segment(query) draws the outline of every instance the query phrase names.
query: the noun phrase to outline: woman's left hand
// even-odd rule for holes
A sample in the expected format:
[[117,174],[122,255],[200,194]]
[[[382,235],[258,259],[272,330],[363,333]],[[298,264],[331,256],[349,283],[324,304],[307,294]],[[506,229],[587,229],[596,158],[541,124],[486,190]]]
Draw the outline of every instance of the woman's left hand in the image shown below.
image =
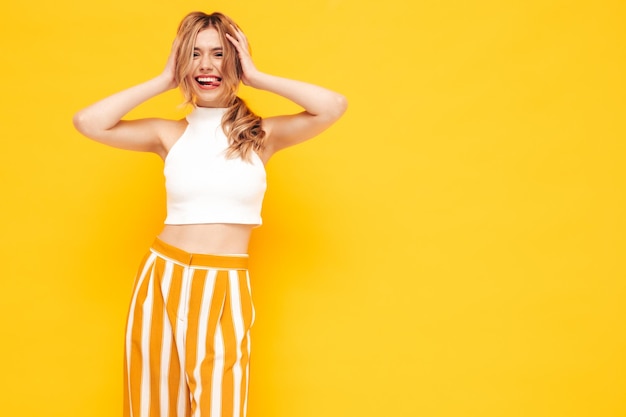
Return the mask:
[[252,79],[253,80],[254,76],[259,73],[259,72],[253,62],[250,54],[247,39],[243,33],[237,27],[230,25],[235,35],[234,37],[227,33],[226,36],[236,49],[238,53],[239,58],[243,71],[242,80],[242,84],[254,87]]

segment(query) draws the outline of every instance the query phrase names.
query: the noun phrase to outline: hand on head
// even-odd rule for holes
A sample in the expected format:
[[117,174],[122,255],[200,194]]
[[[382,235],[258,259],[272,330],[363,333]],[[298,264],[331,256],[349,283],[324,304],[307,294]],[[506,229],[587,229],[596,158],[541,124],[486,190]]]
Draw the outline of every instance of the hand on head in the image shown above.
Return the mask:
[[169,81],[169,88],[172,89],[176,88],[179,84],[176,79],[176,57],[179,45],[179,41],[178,36],[173,42],[165,67],[161,75]]
[[242,83],[245,85],[251,85],[254,76],[258,71],[253,62],[250,54],[247,39],[243,32],[233,25],[231,24],[232,31],[234,32],[234,36],[228,33],[225,34],[227,38],[237,50],[243,73],[242,78]]

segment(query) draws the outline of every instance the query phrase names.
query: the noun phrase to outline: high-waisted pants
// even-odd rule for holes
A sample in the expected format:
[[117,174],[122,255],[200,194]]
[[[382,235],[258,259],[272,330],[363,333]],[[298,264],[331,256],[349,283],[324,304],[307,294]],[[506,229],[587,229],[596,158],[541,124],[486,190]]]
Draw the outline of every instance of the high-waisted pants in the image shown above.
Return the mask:
[[255,319],[247,267],[248,255],[215,255],[191,254],[157,239],[141,264],[134,286],[127,323],[125,352],[124,417],[246,417],[249,371],[250,345],[249,331]]

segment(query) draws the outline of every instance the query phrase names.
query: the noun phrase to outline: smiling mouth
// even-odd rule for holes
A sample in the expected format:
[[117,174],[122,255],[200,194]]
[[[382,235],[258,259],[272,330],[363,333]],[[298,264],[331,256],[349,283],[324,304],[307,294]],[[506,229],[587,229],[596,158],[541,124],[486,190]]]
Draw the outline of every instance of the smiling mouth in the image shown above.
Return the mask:
[[212,76],[197,76],[199,77],[195,77],[196,82],[202,86],[212,86],[216,87],[220,85],[222,79],[220,77]]

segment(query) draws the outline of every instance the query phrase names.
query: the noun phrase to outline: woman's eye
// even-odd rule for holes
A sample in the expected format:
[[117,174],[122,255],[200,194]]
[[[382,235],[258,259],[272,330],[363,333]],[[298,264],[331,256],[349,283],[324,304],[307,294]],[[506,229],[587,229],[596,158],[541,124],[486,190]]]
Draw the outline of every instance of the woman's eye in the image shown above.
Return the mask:
[[200,56],[200,54],[196,52],[195,52],[194,51],[193,56],[195,58]]
[[215,56],[218,57],[222,57],[223,55],[223,53],[219,52],[220,53],[216,53]]

